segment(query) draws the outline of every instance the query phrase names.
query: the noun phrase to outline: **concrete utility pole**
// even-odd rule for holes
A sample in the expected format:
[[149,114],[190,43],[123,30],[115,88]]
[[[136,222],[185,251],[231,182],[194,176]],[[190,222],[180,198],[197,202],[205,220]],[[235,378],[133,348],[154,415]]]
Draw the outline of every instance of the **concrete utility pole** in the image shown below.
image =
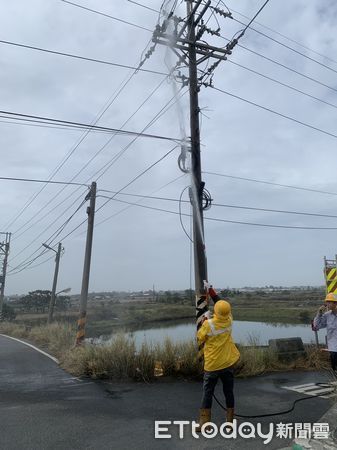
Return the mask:
[[58,245],[58,250],[56,251],[52,248],[47,245],[48,244],[43,244],[45,247],[55,252],[56,252],[55,265],[54,277],[53,282],[51,297],[49,306],[48,315],[48,319],[47,323],[49,324],[52,323],[53,319],[53,315],[55,304],[56,296],[57,278],[58,280],[59,265],[62,248],[62,244],[61,241]]
[[76,346],[81,345],[84,339],[85,335],[85,331],[87,308],[88,291],[89,283],[90,270],[92,247],[93,238],[94,222],[95,211],[96,195],[97,187],[96,182],[93,182],[89,193],[86,199],[90,199],[90,204],[87,209],[88,219],[88,224],[87,233],[85,254],[82,281],[81,295],[80,300],[80,307],[77,331],[75,344]]
[[190,121],[191,145],[192,169],[192,194],[193,216],[193,233],[194,255],[195,279],[195,290],[197,301],[204,296],[204,291],[203,280],[208,280],[207,271],[207,262],[205,250],[204,233],[204,227],[202,197],[204,184],[201,179],[200,137],[199,118],[200,110],[198,96],[199,89],[197,71],[197,60],[195,42],[195,19],[193,7],[193,1],[187,1],[188,33],[190,42],[188,46],[189,66]]
[[[210,45],[205,42],[204,32],[214,36],[219,36],[219,30],[210,30],[202,19],[206,12],[210,10],[212,0],[207,0],[204,4],[202,0],[186,0],[187,8],[187,17],[184,21],[170,12],[162,23],[157,26],[153,34],[153,43],[167,45],[178,57],[178,66],[186,65],[188,69],[188,77],[182,73],[183,69],[175,70],[175,79],[183,85],[189,85],[190,102],[191,172],[192,185],[190,191],[191,202],[193,207],[193,237],[196,307],[197,329],[201,326],[202,316],[208,311],[207,298],[203,281],[208,280],[204,233],[203,211],[206,207],[210,207],[212,199],[204,188],[205,184],[202,180],[201,175],[200,140],[199,118],[200,110],[198,100],[199,91],[201,86],[212,86],[212,75],[219,62],[226,59],[226,55],[231,54],[231,51],[236,44],[234,41],[229,43],[226,48]],[[230,13],[215,7],[212,12],[223,17],[230,17]],[[204,64],[209,58],[217,61],[208,67]],[[171,35],[167,32],[171,20],[173,31]],[[145,57],[149,57],[152,53],[148,53]],[[203,64],[205,69],[200,69]]]
[[11,233],[0,233],[0,234],[4,234],[6,236],[4,241],[0,243],[0,261],[2,258],[2,270],[0,274],[0,322],[3,318],[3,310],[4,294],[6,278],[7,266],[8,262],[8,258],[10,247],[10,245]]

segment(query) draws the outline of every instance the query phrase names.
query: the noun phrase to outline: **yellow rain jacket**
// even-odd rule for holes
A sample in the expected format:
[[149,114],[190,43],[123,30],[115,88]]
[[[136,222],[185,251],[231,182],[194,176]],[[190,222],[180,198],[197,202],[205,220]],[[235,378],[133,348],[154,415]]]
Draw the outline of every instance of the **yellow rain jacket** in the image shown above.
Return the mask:
[[212,319],[205,320],[204,322],[198,331],[197,336],[199,345],[204,344],[204,371],[214,371],[223,369],[231,366],[237,362],[240,357],[240,354],[232,339],[231,331],[232,321],[232,317],[230,313],[230,306],[227,301],[220,300],[215,303],[214,310],[214,315]]

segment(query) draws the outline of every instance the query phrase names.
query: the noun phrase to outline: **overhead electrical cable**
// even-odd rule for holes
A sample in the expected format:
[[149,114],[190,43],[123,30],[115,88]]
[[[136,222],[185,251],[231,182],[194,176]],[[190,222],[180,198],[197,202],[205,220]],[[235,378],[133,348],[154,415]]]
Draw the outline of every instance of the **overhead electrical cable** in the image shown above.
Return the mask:
[[[279,32],[272,28],[261,23],[262,22],[255,21],[256,24],[287,40],[319,56],[336,64],[337,64],[337,61],[336,61],[329,56],[326,55],[318,52],[298,41],[290,37]],[[249,17],[245,15],[238,11],[231,8],[231,12],[233,12],[245,18],[245,19],[249,19]],[[224,2],[220,2],[225,6]]]
[[260,180],[244,177],[237,176],[226,174],[208,171],[204,171],[201,173],[208,174],[223,177],[233,179],[251,182],[270,185],[279,187],[283,187],[298,190],[313,192],[317,193],[322,194],[337,196],[337,192],[332,192],[328,191],[309,188],[284,184],[276,183],[264,180]]
[[[113,94],[107,103],[95,119],[95,124],[100,119],[116,99],[131,80],[134,75],[134,72],[124,80],[119,87]],[[87,130],[82,136],[80,140],[75,144],[67,155],[63,160],[60,165],[58,165],[51,175],[51,178],[59,171],[62,166],[70,157],[84,140],[90,131],[91,130]],[[114,133],[112,137],[108,139],[107,143],[97,151],[93,157],[88,161],[76,175],[72,177],[70,181],[73,181],[96,157],[111,141],[113,137],[115,137],[117,133]],[[154,90],[137,109],[123,124],[120,128],[121,130],[128,122],[151,97],[161,85],[165,80],[166,78],[159,83],[159,85]],[[16,219],[9,224],[12,225],[17,219],[39,194],[41,193],[42,189],[41,189],[20,212]],[[53,198],[48,201],[48,205],[52,202],[62,193],[64,189],[61,189]],[[17,230],[18,231],[20,230],[35,218],[36,213],[32,218]],[[41,208],[37,214],[38,214],[45,208]]]
[[[337,230],[337,227],[314,227],[300,226],[282,225],[272,224],[256,223],[230,220],[218,218],[208,217],[205,216],[204,219],[206,220],[219,222],[236,224],[254,226],[260,227],[277,228],[291,229],[306,230]],[[136,206],[143,208],[157,211],[171,213],[169,214],[179,215],[179,212],[165,209],[161,208],[152,207],[147,205],[143,205],[138,203],[134,203],[119,199],[113,198],[113,201],[115,201]],[[190,214],[182,213],[182,216],[190,217]]]
[[[132,182],[137,180],[140,176],[147,172],[151,168],[159,162],[174,150],[175,147],[162,157],[156,162],[139,175],[134,179],[133,178]],[[66,237],[73,233],[75,231],[82,225],[87,222],[84,219],[76,228],[69,233],[68,233]],[[146,128],[155,122],[159,116],[161,115],[157,114],[156,115],[149,123],[145,128]],[[169,105],[172,100],[172,99],[161,109],[160,113],[164,113],[166,108],[171,106],[173,105]],[[30,246],[46,231],[44,230],[43,232],[39,234],[39,236],[32,241],[29,245],[24,248],[24,250],[29,246]],[[104,174],[111,166],[111,162],[105,169]],[[122,150],[125,151],[127,147],[126,147]],[[131,182],[127,184],[130,186]],[[122,188],[123,190],[126,186]],[[134,142],[133,140],[132,143]],[[105,167],[104,165],[103,168]]]
[[[251,207],[243,205],[239,205],[216,203],[212,202],[212,206],[219,207],[238,209],[257,211],[288,214],[309,216],[318,217],[333,218],[337,218],[337,215],[326,214],[320,213],[316,213],[296,211],[286,210],[281,210],[266,208],[255,207]],[[120,193],[112,191],[100,190],[102,192],[109,192],[118,195],[137,197],[144,199],[165,201],[179,203],[190,203],[190,200],[185,200],[174,198],[161,197],[157,196],[136,194],[130,193],[120,192]],[[97,195],[103,198],[111,199],[116,198],[103,195]]]
[[[122,193],[120,192],[125,189],[133,183],[150,170],[174,151],[176,147],[173,147],[170,151],[165,154],[160,158],[149,166],[143,171],[138,175],[135,177],[119,190],[118,193]],[[62,242],[66,239],[72,234],[79,229],[82,225],[86,223],[87,220],[84,220],[73,229],[66,235],[64,236],[60,239]],[[113,199],[115,199],[115,195],[113,198],[109,197],[100,207],[96,209],[96,213],[104,207]],[[176,179],[175,179],[161,188],[159,189],[161,189],[176,180]],[[180,178],[186,174],[180,175],[177,179]],[[103,221],[99,223],[102,223],[106,220]],[[119,211],[118,214],[120,213]]]
[[269,2],[271,0],[266,0],[265,2],[260,8],[249,22],[248,24],[242,24],[246,27],[240,32],[240,34],[238,38],[239,39],[243,36],[248,28],[251,28],[251,24],[254,22],[257,17]]
[[21,178],[0,176],[0,180],[11,181],[27,182],[42,183],[50,184],[65,185],[70,186],[68,185],[81,186],[88,186],[87,184],[74,182],[58,181],[47,180],[37,179]]
[[[44,241],[50,244],[52,243],[51,238],[54,237],[54,239],[59,235],[73,218],[82,207],[87,200],[86,196],[81,202],[76,209],[71,215],[53,234],[51,234],[53,235]],[[35,239],[25,246],[22,250],[17,253],[12,257],[9,259],[12,261],[18,257],[20,255],[28,248],[32,246],[34,242],[38,239],[45,233],[46,229],[44,229]],[[38,249],[34,252],[23,261],[25,261],[31,257],[33,255],[39,251],[39,249]],[[53,225],[54,221],[50,226]]]
[[75,59],[87,61],[122,68],[130,69],[134,70],[138,72],[142,72],[154,74],[159,75],[169,75],[166,73],[149,69],[145,69],[128,65],[122,64],[100,59],[87,57],[70,53],[53,50],[41,47],[24,44],[11,41],[4,40],[0,40],[1,44],[9,45],[23,48],[42,52],[55,55],[67,57]]
[[[34,227],[43,220],[55,211],[59,206],[63,206],[65,201],[63,198],[58,204],[54,206],[41,217],[38,218],[35,222],[31,223],[35,216],[33,216],[30,220],[25,223],[24,227],[20,227],[14,234],[15,238],[18,239],[28,231]],[[76,197],[72,203],[58,216],[56,220],[54,219],[49,225],[44,228],[43,235],[47,231],[61,218],[83,197],[83,193]],[[38,239],[36,238],[32,241],[34,242]],[[27,228],[26,226],[30,223],[30,224]],[[67,200],[70,196],[65,199]],[[39,209],[38,213],[41,211]],[[39,234],[38,238],[41,235]]]
[[[274,64],[300,76],[313,82],[320,85],[325,87],[337,93],[337,89],[332,86],[326,84],[319,80],[307,75],[276,60],[266,56],[241,44],[238,43],[237,46],[249,52]],[[225,38],[224,36],[219,37],[231,43],[231,39]]]
[[[91,125],[95,125],[110,107],[118,97],[123,90],[128,85],[135,74],[135,72],[131,73],[133,74],[127,76],[113,93],[108,100],[103,106],[94,119],[92,120]],[[89,134],[91,130],[89,129],[84,132],[77,142],[73,145],[65,156],[52,172],[49,177],[50,181],[57,174],[64,165],[70,158],[85,139]],[[7,224],[6,229],[10,228],[22,215],[27,209],[41,193],[45,188],[48,185],[46,184],[27,201],[16,216]],[[54,200],[52,199],[48,204]]]
[[62,52],[32,45],[22,44],[17,42],[7,41],[0,39],[0,44],[12,45],[12,46],[25,48],[31,50],[35,50],[40,52],[49,53],[55,55],[61,56],[65,56],[69,58],[80,59],[80,60],[94,62],[100,64],[104,64],[110,66],[119,67],[125,69],[132,69],[138,72],[142,72],[149,73],[157,75],[168,75],[167,73],[156,70],[147,69],[143,69],[139,67],[131,66],[126,64],[122,64],[95,58],[90,58],[86,56],[80,55],[76,55],[72,53]]
[[153,30],[147,28],[131,22],[119,18],[97,10],[90,8],[84,6],[67,0],[59,0],[62,2],[80,8],[89,12],[109,18],[114,20],[134,27],[140,29],[153,33]]
[[334,108],[337,108],[337,105],[331,103],[313,95],[301,90],[294,87],[288,84],[257,71],[248,67],[238,63],[228,58],[227,62],[237,66],[257,75],[289,89],[322,103]]
[[150,10],[157,13],[159,13],[161,12],[157,10],[145,5],[132,0],[126,0],[129,2],[135,4],[148,10]]
[[[149,128],[151,126],[164,114],[183,96],[186,94],[187,90],[185,92],[181,93],[180,97],[173,96],[155,116],[142,130],[142,132]],[[103,166],[100,170],[94,174],[99,176],[95,179],[100,179],[111,167],[128,149],[136,140],[138,138],[136,137],[128,144],[108,163]],[[184,88],[182,86],[181,90]],[[102,173],[98,175],[99,172]]]
[[[95,228],[96,227],[104,223],[114,217],[115,217],[120,214],[132,207],[132,205],[130,205],[118,211],[112,215],[105,219],[95,224]],[[181,178],[186,177],[187,173],[182,173],[184,174],[180,175],[169,182],[165,184],[159,188],[154,190],[150,195],[151,195],[158,192],[176,181]],[[148,196],[142,196],[138,195],[136,196],[141,198],[140,199],[137,203],[138,203],[145,199]],[[117,191],[113,192],[102,189],[101,189],[97,192],[105,192],[116,193]],[[131,195],[133,194],[121,193],[118,195]],[[100,193],[99,196],[101,196]]]
[[97,210],[98,211],[101,209],[111,200],[125,189],[135,182],[137,180],[163,160],[173,152],[178,146],[175,146],[172,148],[162,156],[144,170],[130,181],[117,191],[112,198],[110,198],[103,203]]
[[[251,30],[264,37],[274,42],[303,57],[337,74],[337,70],[333,69],[332,67],[325,64],[301,52],[291,47],[272,37],[252,27],[250,27]],[[246,25],[245,24],[237,19],[233,18],[231,18],[242,25]]]
[[32,265],[30,265],[34,263],[32,262],[28,265],[27,266],[20,269],[14,272],[7,273],[8,276],[13,276],[25,270],[29,270],[40,266],[56,258],[55,257],[54,254],[43,261],[37,264]]
[[[82,129],[80,128],[75,128],[67,126],[61,126],[49,124],[44,124],[44,122],[39,123],[39,121],[31,120],[26,120],[28,119],[23,120],[18,118],[19,121],[17,122],[14,120],[0,120],[0,124],[1,123],[12,125],[25,126],[31,127],[42,128],[57,130],[61,130],[75,132],[82,131]],[[110,132],[99,131],[100,134],[110,134]],[[92,130],[93,133],[97,132],[94,130]]]
[[263,110],[296,123],[318,132],[337,139],[337,135],[328,131],[322,129],[306,123],[302,121],[274,110],[268,107],[266,107],[244,98],[237,95],[221,89],[214,86],[209,86],[213,89],[224,94],[249,104]]
[[[101,172],[102,172],[96,180],[98,180],[122,155],[136,140],[138,138],[136,137],[125,147],[112,158],[109,162],[104,164],[101,168],[88,178],[87,181],[88,182],[93,179]],[[174,99],[175,98],[171,98],[171,100],[164,105],[164,106],[145,127],[144,130],[150,126],[168,110],[174,103],[170,105]],[[55,207],[52,208],[41,218],[34,222],[19,235],[16,237],[19,237],[47,216],[54,211]],[[36,213],[31,219],[18,229],[15,233],[17,233],[30,222],[36,217]],[[109,142],[109,140],[89,161],[91,162],[94,158]],[[47,204],[47,205],[59,195],[57,193]],[[56,207],[60,206],[64,201],[63,199]],[[75,179],[76,177],[81,171],[71,178]],[[151,95],[157,90],[159,86],[150,94]],[[133,117],[134,113],[124,124]],[[138,109],[146,102],[144,101]],[[75,190],[71,195],[72,195],[77,191]],[[38,213],[43,210],[42,208]],[[66,211],[70,208],[68,207]]]
[[116,128],[105,127],[77,122],[73,122],[60,119],[51,118],[20,113],[9,111],[0,111],[0,114],[5,114],[9,118],[14,117],[15,120],[17,116],[29,119],[37,119],[41,120],[45,123],[56,123],[67,124],[72,126],[76,128],[80,127],[81,128],[99,131],[101,130],[122,135],[136,136],[135,135],[148,138],[152,138],[161,140],[165,140],[175,142],[180,142],[180,138],[174,138],[165,136],[148,134],[144,133],[140,133],[135,131],[116,129]]
[[32,264],[38,259],[42,256],[47,252],[47,249],[43,249],[38,255],[33,258],[29,260],[29,258],[23,262],[13,268],[7,272],[7,275],[11,275],[13,273],[17,273],[17,271],[21,271]]
[[[126,80],[122,82],[121,86],[113,93],[112,99],[110,98],[106,106],[104,106],[102,111],[98,113],[92,124],[96,124],[103,115],[131,80],[138,71],[143,62],[140,62],[137,67],[130,76],[128,76]],[[78,147],[88,134],[92,130],[87,130],[82,137],[74,147],[63,160],[56,168],[52,174],[51,173],[50,179],[55,175]],[[41,192],[44,188],[44,187],[36,194],[25,204],[23,208],[15,218],[15,221],[19,217]],[[150,46],[151,40],[150,40],[146,47]]]
[[105,17],[134,27],[140,29],[147,31],[152,33],[152,30],[148,28],[142,26],[111,15],[91,8],[86,7],[83,5],[79,4],[66,0],[59,0],[64,3],[65,3],[98,15],[104,16]]

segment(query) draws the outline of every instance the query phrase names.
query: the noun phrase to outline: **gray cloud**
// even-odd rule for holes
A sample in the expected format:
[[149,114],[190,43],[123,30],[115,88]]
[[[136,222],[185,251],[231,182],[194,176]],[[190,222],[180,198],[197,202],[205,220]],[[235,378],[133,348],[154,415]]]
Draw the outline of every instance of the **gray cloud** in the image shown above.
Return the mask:
[[[281,183],[337,192],[335,171],[336,161],[336,139],[289,121],[206,87],[199,95],[202,110],[202,163],[205,170]],[[180,225],[179,217],[133,206],[95,229],[90,290],[134,289],[161,288],[188,288],[190,281],[190,244]],[[256,227],[204,220],[210,280],[218,286],[321,284],[323,255],[334,257],[336,231],[313,231]],[[1,109],[91,123],[132,71],[32,51],[1,44],[0,66],[0,89]],[[152,34],[79,9],[56,0],[16,1],[4,4],[0,21],[3,39],[130,65],[137,65]],[[1,123],[1,176],[47,178],[80,139],[82,132],[13,125]],[[334,108],[303,96],[225,61],[219,65],[214,77],[215,86],[337,135]],[[257,20],[332,59],[336,53],[337,45],[335,34],[336,5],[332,2],[300,2],[270,2]],[[51,200],[61,189],[56,186],[47,186],[8,231],[14,231],[10,264],[15,267],[39,248],[73,212],[85,195],[86,188],[67,187],[55,200]],[[218,177],[205,174],[204,178],[215,202],[256,207],[335,214],[337,198],[331,196]],[[118,190],[172,148],[172,143],[139,138],[98,181],[98,189]],[[247,29],[241,44],[337,89],[335,73]],[[162,80],[161,76],[139,72],[130,82],[104,115],[98,124],[117,128],[122,125]],[[337,105],[337,93],[263,59],[237,46],[229,59]],[[337,219],[297,216],[214,207],[204,215],[229,220],[280,225],[337,227]],[[71,286],[76,293],[80,288],[85,238],[82,227],[63,242],[66,250],[61,262],[59,288]],[[180,175],[176,161],[179,154],[177,150],[128,188],[127,192],[148,195]],[[82,0],[82,4],[152,29],[156,26],[157,14],[123,0],[116,2]],[[1,182],[1,228],[11,221],[41,185]],[[90,133],[54,178],[69,181],[109,139],[108,135]],[[8,277],[7,292],[13,293],[52,286],[53,260],[43,265]],[[173,96],[172,83],[165,82],[124,128],[140,132]],[[130,137],[116,136],[78,177],[77,181],[92,181],[96,172],[131,141]],[[154,134],[180,137],[179,114],[176,108],[172,108],[147,131]],[[336,64],[254,24],[256,28],[336,70]],[[166,72],[165,49],[158,47],[143,67]],[[160,196],[178,198],[190,179],[186,176],[158,192]],[[251,18],[262,4],[254,0],[227,4]],[[124,209],[126,205],[112,201],[96,215],[96,223]],[[243,26],[228,19],[219,18],[223,36],[231,38]],[[178,204],[144,199],[141,204],[178,211]],[[85,205],[60,236],[64,235],[86,218]],[[184,95],[179,106],[184,119],[183,128],[188,129],[188,95]],[[144,4],[159,10],[160,0],[144,0]],[[209,43],[224,46],[226,41],[209,37]],[[185,17],[183,1],[177,13]],[[189,218],[183,217],[185,227],[189,230]],[[182,205],[183,212],[189,213],[189,205]],[[120,196],[121,200],[134,201],[139,200]],[[21,236],[17,236],[32,224],[30,229]],[[105,200],[98,197],[98,208]],[[33,240],[33,244],[15,258]],[[212,18],[209,25],[217,26]],[[48,253],[35,263],[48,257]]]

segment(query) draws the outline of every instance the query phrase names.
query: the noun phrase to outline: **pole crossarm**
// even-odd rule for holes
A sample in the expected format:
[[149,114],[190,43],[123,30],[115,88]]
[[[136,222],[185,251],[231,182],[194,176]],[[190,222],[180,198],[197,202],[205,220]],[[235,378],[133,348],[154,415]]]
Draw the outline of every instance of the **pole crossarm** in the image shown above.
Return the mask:
[[[229,50],[220,47],[216,47],[200,43],[194,43],[190,41],[183,39],[178,39],[174,44],[171,39],[166,39],[164,36],[154,38],[156,43],[164,45],[179,50],[189,52],[189,46],[192,45],[194,46],[197,54],[203,56],[202,60],[197,61],[197,65],[203,62],[208,58],[212,58],[220,60],[227,60],[227,55],[233,53]],[[185,63],[188,67],[189,63],[185,61]]]

